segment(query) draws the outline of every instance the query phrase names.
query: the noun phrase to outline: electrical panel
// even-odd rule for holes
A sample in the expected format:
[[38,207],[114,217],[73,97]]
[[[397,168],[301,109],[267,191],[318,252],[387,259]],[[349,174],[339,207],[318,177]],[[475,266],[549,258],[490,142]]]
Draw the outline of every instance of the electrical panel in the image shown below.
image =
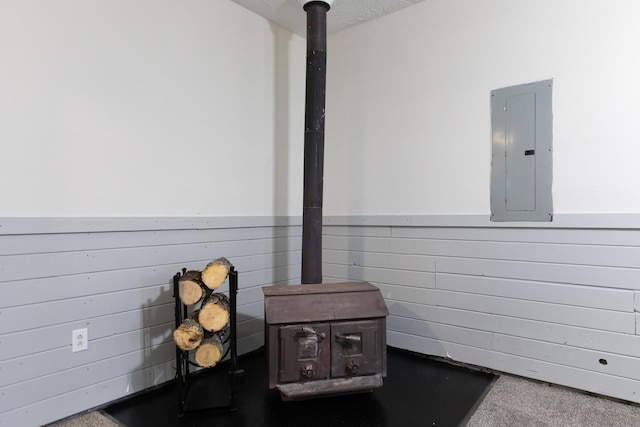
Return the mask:
[[492,146],[491,207],[491,221],[552,221],[553,212],[552,205],[552,80],[537,82],[492,90],[491,96]]

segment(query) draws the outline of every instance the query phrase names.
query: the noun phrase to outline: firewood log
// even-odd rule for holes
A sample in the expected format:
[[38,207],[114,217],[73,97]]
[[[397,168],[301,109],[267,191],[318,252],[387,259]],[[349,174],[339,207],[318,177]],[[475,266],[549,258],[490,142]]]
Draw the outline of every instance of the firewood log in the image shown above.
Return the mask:
[[174,331],[173,335],[174,341],[179,349],[186,351],[194,349],[200,345],[204,335],[203,327],[193,318],[190,317],[185,319],[179,327]]
[[202,367],[213,367],[222,359],[223,355],[224,341],[222,335],[217,332],[210,337],[205,338],[197,348],[194,355],[195,362]]
[[186,272],[179,278],[179,297],[183,304],[188,306],[196,303],[204,297],[206,289],[201,279],[201,272],[195,270],[191,270]]
[[203,328],[208,331],[214,332],[222,330],[229,323],[230,314],[229,309],[230,305],[230,301],[226,294],[220,293],[213,293],[204,299],[201,307],[198,311],[197,317],[198,321]]
[[214,290],[221,286],[227,278],[229,271],[232,266],[229,260],[223,257],[220,257],[208,263],[201,273],[202,282],[210,289]]

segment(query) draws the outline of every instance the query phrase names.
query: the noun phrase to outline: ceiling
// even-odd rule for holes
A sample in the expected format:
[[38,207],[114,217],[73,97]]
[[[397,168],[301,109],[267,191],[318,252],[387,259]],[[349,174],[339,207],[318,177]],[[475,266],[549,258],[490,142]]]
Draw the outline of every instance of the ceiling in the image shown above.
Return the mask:
[[[329,34],[333,34],[351,26],[380,17],[424,0],[335,0],[327,16],[327,30]],[[280,25],[301,36],[306,38],[306,15],[299,0],[231,0],[236,3]]]

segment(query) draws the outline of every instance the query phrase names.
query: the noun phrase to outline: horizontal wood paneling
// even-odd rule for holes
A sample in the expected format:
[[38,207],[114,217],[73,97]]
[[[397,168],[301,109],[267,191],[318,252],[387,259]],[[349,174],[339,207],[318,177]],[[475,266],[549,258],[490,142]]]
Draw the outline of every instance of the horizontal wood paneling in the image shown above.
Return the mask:
[[397,254],[414,254],[414,241],[410,239],[395,239],[375,237],[345,236],[323,236],[323,248],[341,250],[363,252],[373,252]]
[[50,326],[42,326],[33,329],[2,335],[2,359],[6,360],[62,348],[69,353],[71,344],[70,339],[70,331],[85,327],[90,329],[92,342],[107,337],[139,330],[146,327],[151,328],[166,323],[168,319],[172,319],[174,311],[173,300],[172,303],[135,310],[85,319],[78,319],[71,322],[57,324]]
[[497,296],[568,305],[623,311],[628,312],[633,311],[633,291],[626,289],[618,289],[547,282],[532,282],[491,277],[473,276],[446,274],[438,274],[437,289],[474,294]]
[[438,272],[445,273],[495,277],[559,283],[564,283],[625,289],[635,289],[640,287],[640,270],[632,268],[620,268],[565,264],[560,264],[514,261],[462,258],[438,257],[436,263]]
[[433,324],[439,323],[463,327],[476,331],[492,332],[583,348],[636,357],[640,357],[640,336],[634,334],[614,333],[610,331],[598,330],[520,318],[516,318],[486,313],[432,306],[428,307],[415,305],[411,306],[400,301],[388,300],[387,303],[393,317],[399,317],[413,321],[419,320]]
[[3,373],[3,384],[9,385],[48,375],[52,372],[66,371],[76,367],[85,366],[89,364],[121,355],[123,348],[132,351],[144,351],[149,345],[152,349],[162,344],[172,343],[172,334],[175,327],[172,322],[145,329],[140,329],[95,340],[91,335],[91,351],[78,352],[70,355],[68,346],[32,354],[27,357],[10,359],[6,361],[0,362],[0,369]]
[[302,225],[302,218],[298,216],[253,216],[209,217],[204,216],[190,217],[147,217],[138,216],[134,217],[0,217],[0,235],[57,234],[103,232],[107,233],[116,232],[164,231],[179,230],[197,230],[274,227],[293,227]]
[[583,228],[568,229],[564,228],[539,228],[514,227],[512,224],[511,228],[501,228],[498,233],[495,228],[445,227],[392,227],[392,237],[403,238],[446,240],[481,241],[494,242],[553,243],[564,244],[571,241],[574,245],[640,246],[640,236],[636,233],[629,233],[628,229],[589,229],[589,233],[585,233]]
[[324,274],[332,281],[367,280],[379,287],[389,307],[387,344],[411,350],[586,390],[640,403],[640,314],[640,217],[632,215],[561,215],[551,223],[490,223],[484,216],[468,216],[390,217],[334,217],[325,222]]
[[437,291],[433,289],[408,286],[399,286],[390,284],[376,283],[376,285],[380,290],[384,298],[388,301],[388,305],[394,302],[417,302],[428,305],[435,305],[434,303]]
[[598,229],[613,230],[635,230],[640,229],[640,214],[620,214],[616,213],[606,214],[566,214],[560,213],[554,215],[552,222],[492,222],[489,215],[475,214],[410,215],[360,215],[326,216],[322,219],[326,226],[381,227],[389,226],[402,228],[406,227],[443,228],[447,227],[456,228],[521,229],[585,229],[594,230]]
[[388,309],[395,314],[416,319],[441,315],[440,308],[453,308],[467,312],[490,313],[512,318],[518,318],[542,321],[551,323],[631,334],[635,334],[635,320],[634,313],[629,313],[541,303],[519,300],[503,299],[492,297],[460,295],[451,294],[445,295],[435,291],[437,296],[430,301],[433,306],[420,302],[414,302],[404,301],[399,304],[393,301]]
[[[206,264],[201,262],[195,263],[191,262],[182,264],[169,264],[161,266],[99,272],[83,275],[71,275],[0,283],[0,290],[5,296],[0,304],[0,309],[76,298],[82,296],[99,295],[105,293],[140,289],[140,283],[148,283],[152,286],[168,286],[172,276],[183,267],[190,269],[200,269]],[[243,282],[240,289],[249,286],[286,280],[299,273],[300,251],[291,251],[278,253],[234,258],[234,262],[238,271],[243,271]],[[221,290],[228,290],[225,286]]]
[[577,368],[504,353],[477,348],[461,344],[447,342],[440,339],[431,339],[389,330],[387,340],[389,345],[422,353],[445,357],[459,361],[463,358],[465,363],[522,376],[609,396],[614,396],[620,399],[637,402],[638,386],[638,381],[633,379],[600,373]]
[[[562,344],[550,343],[543,340],[534,340],[511,335],[507,335],[486,331],[482,331],[439,323],[429,323],[424,321],[393,316],[389,316],[388,329],[392,331],[407,333],[427,338],[438,339],[445,341],[508,354],[527,357],[567,366],[640,380],[640,358],[600,351],[569,346]],[[600,359],[605,359],[607,364],[600,363]]]
[[[123,366],[133,367],[133,370],[139,370],[175,359],[175,345],[170,342],[156,347],[150,347],[146,349],[128,352],[99,361],[46,375],[33,380],[18,383],[3,387],[3,393],[11,398],[0,400],[0,411],[3,412],[29,404],[35,401],[51,398],[61,393],[65,393],[85,386],[109,380]],[[143,388],[133,387],[139,389]]]
[[237,344],[239,354],[243,354],[258,349],[264,345],[264,332],[262,331],[255,334],[240,337]]
[[[64,414],[74,414],[120,398],[125,394],[139,392],[156,384],[160,384],[172,379],[175,371],[175,361],[171,361],[111,378],[105,381],[72,390],[66,393],[59,393],[50,398],[38,401],[32,404],[8,411],[0,414],[0,424],[8,426],[25,426],[29,425],[38,426],[68,416]],[[140,387],[138,390],[133,387]]]
[[[640,343],[639,291],[640,273],[637,259],[640,237],[635,218],[606,215],[593,218],[566,216],[551,224],[490,224],[478,217],[351,217],[347,222],[331,217],[324,228],[324,273],[327,281],[366,280],[379,286],[389,306],[388,344],[638,402]],[[0,373],[0,392],[2,399],[0,422],[6,425],[40,425],[172,379],[174,348],[169,335],[173,325],[172,275],[181,268],[198,268],[217,256],[228,256],[240,272],[238,318],[239,350],[252,351],[264,344],[262,285],[298,283],[300,274],[300,226],[296,219],[202,219],[136,219],[133,224],[121,219],[66,219],[57,225],[52,219],[0,220],[0,342]],[[70,353],[70,330],[88,326],[91,344],[88,352]],[[79,375],[85,368],[102,372]],[[51,380],[64,374],[65,382]]]
[[246,337],[251,335],[262,334],[264,331],[264,316],[257,317],[253,317],[237,323],[237,332],[238,336],[242,337]]
[[357,236],[380,237],[392,237],[392,229],[390,226],[372,227],[365,226],[356,228],[347,226],[337,226],[325,225],[323,228],[323,236]]
[[300,249],[300,239],[296,237],[281,238],[234,241],[143,247],[132,247],[109,249],[42,254],[18,255],[8,255],[0,257],[0,269],[3,281],[10,281],[103,271],[192,262],[206,263],[211,260],[213,254],[224,253],[229,258]]
[[[241,352],[253,351],[264,344],[262,286],[300,282],[300,228],[297,220],[260,218],[207,220],[140,218],[133,220],[138,228],[121,219],[65,219],[58,221],[51,219],[0,219],[0,320],[0,374],[0,425],[41,425],[171,380],[175,372],[175,346],[172,339],[174,320],[173,275],[182,268],[201,269],[209,260],[222,256],[229,258],[239,272],[238,310],[237,315],[238,347]],[[71,353],[71,331],[86,326],[89,331],[89,351]],[[218,291],[228,292],[228,281]]]
[[597,266],[636,268],[640,267],[640,247],[620,246],[573,245],[556,243],[548,244],[525,242],[512,243],[508,242],[474,241],[446,240],[421,239],[414,242],[414,250],[416,254],[433,255],[448,257],[518,261],[545,263]]
[[420,287],[426,287],[431,288],[435,287],[435,273],[424,272],[403,270],[397,270],[378,268],[364,267],[334,264],[324,264],[323,270],[325,275],[357,281],[366,281],[393,284],[403,284]]
[[341,250],[323,250],[323,262],[329,264],[338,264],[354,266],[395,269],[428,272],[435,272],[435,257],[429,256],[398,254],[381,253],[375,252],[361,252]]
[[146,287],[135,290],[120,291],[77,298],[73,298],[24,306],[7,308],[2,310],[2,316],[6,316],[12,322],[3,322],[0,326],[0,334],[9,333],[37,328],[46,325],[69,322],[78,319],[87,319],[108,314],[142,309],[141,305],[152,306],[166,304],[173,301],[173,291],[171,286],[167,285]]
[[253,239],[268,239],[295,236],[301,235],[301,227],[261,227],[257,228],[228,228],[197,230],[168,230],[160,232],[156,230],[150,231],[132,231],[52,234],[0,235],[0,255],[12,255],[77,251],[133,247],[159,246],[230,241],[239,241]]
[[553,323],[587,327],[594,329],[634,334],[635,328],[633,313],[617,311],[596,309],[524,300],[455,292],[438,291],[436,301],[436,305],[472,311],[486,312],[510,317],[537,320],[543,320]]

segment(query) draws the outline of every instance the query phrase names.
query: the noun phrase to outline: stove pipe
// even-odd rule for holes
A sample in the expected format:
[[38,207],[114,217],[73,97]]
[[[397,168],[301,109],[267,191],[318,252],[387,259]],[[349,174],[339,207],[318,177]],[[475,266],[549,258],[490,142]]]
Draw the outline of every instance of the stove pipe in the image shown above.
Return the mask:
[[313,284],[322,282],[322,212],[323,190],[324,146],[325,109],[326,75],[326,19],[331,1],[301,1],[307,16],[307,50],[304,154],[303,226],[302,235],[302,267],[301,280],[302,284]]

